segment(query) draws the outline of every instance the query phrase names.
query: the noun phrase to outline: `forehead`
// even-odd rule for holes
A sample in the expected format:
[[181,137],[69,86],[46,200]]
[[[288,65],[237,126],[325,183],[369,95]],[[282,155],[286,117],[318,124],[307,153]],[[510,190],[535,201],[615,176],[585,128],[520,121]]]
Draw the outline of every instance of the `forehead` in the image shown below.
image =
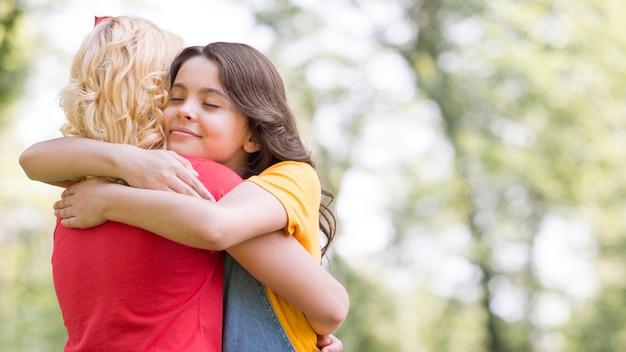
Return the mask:
[[175,85],[182,84],[188,88],[200,86],[209,87],[220,87],[219,78],[219,72],[217,64],[214,61],[210,60],[203,56],[196,56],[189,59],[183,63],[175,78],[174,83]]

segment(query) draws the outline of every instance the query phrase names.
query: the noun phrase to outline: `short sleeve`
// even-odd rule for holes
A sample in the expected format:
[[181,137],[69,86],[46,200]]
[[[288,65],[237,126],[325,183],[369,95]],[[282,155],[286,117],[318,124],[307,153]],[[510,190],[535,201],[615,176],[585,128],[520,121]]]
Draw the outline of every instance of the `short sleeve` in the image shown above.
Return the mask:
[[321,197],[321,185],[316,171],[308,163],[302,162],[286,161],[274,165],[265,170],[260,175],[250,177],[248,181],[253,182],[272,194],[279,200],[285,209],[288,217],[287,233],[294,236],[315,258],[319,259],[320,242],[319,233],[319,209]]

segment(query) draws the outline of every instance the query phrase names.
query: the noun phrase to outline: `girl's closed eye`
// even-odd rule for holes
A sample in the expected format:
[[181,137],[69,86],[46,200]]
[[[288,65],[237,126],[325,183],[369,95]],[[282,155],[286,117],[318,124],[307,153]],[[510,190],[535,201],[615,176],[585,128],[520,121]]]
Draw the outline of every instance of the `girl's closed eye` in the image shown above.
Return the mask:
[[170,92],[170,101],[183,101],[185,97],[185,92],[182,88],[175,86],[174,86]]
[[219,98],[221,97],[217,97],[213,94],[208,94],[203,100],[203,105],[209,108],[219,108],[221,107],[223,103],[222,99]]

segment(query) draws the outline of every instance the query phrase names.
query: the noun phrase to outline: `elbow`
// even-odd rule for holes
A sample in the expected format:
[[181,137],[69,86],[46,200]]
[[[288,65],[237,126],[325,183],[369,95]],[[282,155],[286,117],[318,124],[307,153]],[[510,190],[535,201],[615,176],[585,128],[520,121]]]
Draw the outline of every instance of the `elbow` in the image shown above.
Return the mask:
[[346,319],[349,311],[349,298],[347,292],[343,288],[342,294],[335,297],[336,298],[333,302],[329,302],[326,306],[328,309],[318,322],[314,327],[315,330],[318,335],[326,335],[331,334],[338,330]]
[[46,159],[42,157],[41,148],[39,143],[38,143],[31,146],[21,153],[18,160],[19,164],[26,175],[30,180],[49,183],[58,182],[64,182],[60,180],[52,180],[47,176],[46,172],[42,172],[42,169],[45,169],[47,164],[43,161]]
[[[194,231],[200,241],[197,245],[198,248],[218,251],[222,251],[229,247],[228,241],[229,237],[226,230],[221,227],[213,221],[197,221],[198,226]],[[193,232],[190,236],[195,237]]]
[[202,233],[204,244],[203,248],[218,251],[223,251],[236,245],[246,240],[245,235],[246,231],[242,230],[239,225],[242,221],[239,217],[237,212],[232,212],[215,205],[215,203],[204,200],[201,203],[210,205],[210,208],[202,210],[202,219],[196,223],[200,224],[197,231]]
[[322,336],[331,334],[338,330],[341,326],[345,320],[347,316],[343,316],[339,313],[327,318],[327,320],[323,322],[320,326],[314,328],[317,334]]
[[30,148],[29,148],[20,155],[19,159],[19,163],[21,167],[29,179],[34,180],[34,175],[33,177],[32,171],[29,166],[30,166],[32,157],[30,152]]
[[349,298],[347,293],[344,289],[344,294],[339,300],[338,298],[338,303],[336,307],[331,315],[329,315],[329,327],[332,328],[332,332],[338,330],[346,319],[348,315],[349,311]]
[[324,321],[321,321],[316,324],[313,327],[316,333],[321,336],[328,335],[333,333],[339,329],[345,320],[346,316],[342,316],[341,312],[336,312],[338,313],[331,316],[326,317]]

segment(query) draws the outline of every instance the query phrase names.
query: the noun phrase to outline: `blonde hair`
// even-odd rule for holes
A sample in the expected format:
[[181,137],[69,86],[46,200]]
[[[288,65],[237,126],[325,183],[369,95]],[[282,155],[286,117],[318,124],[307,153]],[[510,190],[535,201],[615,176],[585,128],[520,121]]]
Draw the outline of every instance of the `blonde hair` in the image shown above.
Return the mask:
[[165,148],[166,139],[162,124],[162,110],[167,103],[170,85],[169,68],[172,61],[183,48],[184,43],[181,38],[142,18],[123,16],[118,16],[104,20],[95,26],[91,34],[86,37],[74,59],[70,75],[70,82],[59,94],[60,103],[66,115],[67,122],[60,129],[64,136],[77,136],[115,143],[129,144],[148,149]]

